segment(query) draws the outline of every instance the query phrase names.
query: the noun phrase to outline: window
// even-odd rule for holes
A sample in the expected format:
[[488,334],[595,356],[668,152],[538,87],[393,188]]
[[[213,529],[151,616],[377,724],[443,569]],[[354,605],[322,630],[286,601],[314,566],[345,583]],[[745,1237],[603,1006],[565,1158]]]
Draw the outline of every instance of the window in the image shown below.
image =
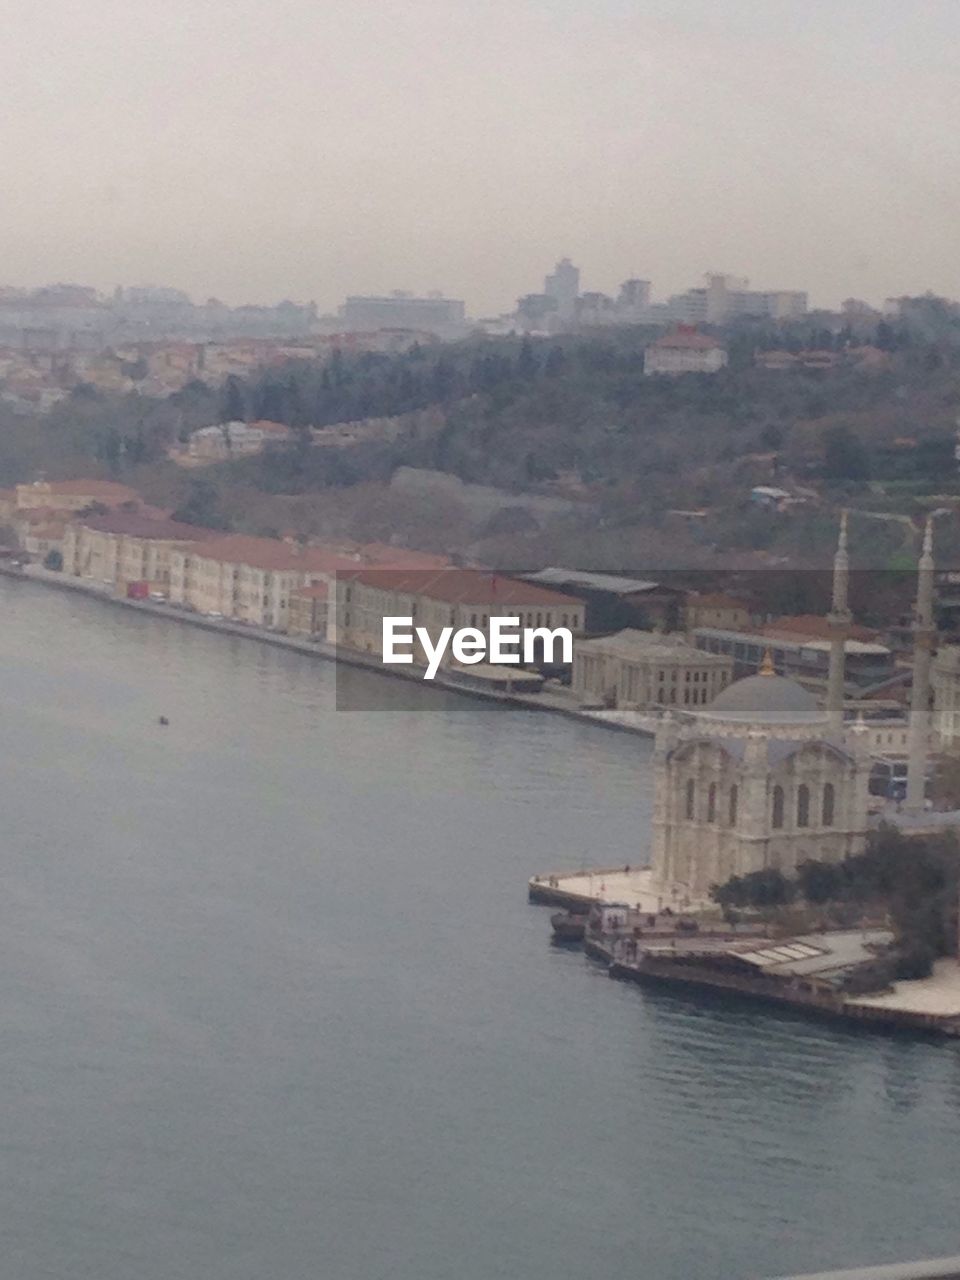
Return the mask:
[[713,823],[716,819],[716,796],[717,788],[715,783],[711,783],[708,792],[707,821]]
[[823,790],[822,809],[822,825],[826,827],[832,826],[834,822],[835,798],[835,789],[833,783],[826,783]]
[[797,796],[797,827],[809,827],[810,807],[810,794],[809,787],[805,784],[801,784],[798,789]]
[[695,799],[695,784],[693,779],[688,779],[686,786],[686,794],[685,815],[687,819],[693,819],[694,815]]
[[728,801],[728,820],[730,826],[735,826],[737,821],[738,797],[738,789],[737,785],[733,785],[730,789]]
[[784,824],[784,794],[782,786],[778,785],[774,787],[772,795],[772,827],[775,829],[781,829]]

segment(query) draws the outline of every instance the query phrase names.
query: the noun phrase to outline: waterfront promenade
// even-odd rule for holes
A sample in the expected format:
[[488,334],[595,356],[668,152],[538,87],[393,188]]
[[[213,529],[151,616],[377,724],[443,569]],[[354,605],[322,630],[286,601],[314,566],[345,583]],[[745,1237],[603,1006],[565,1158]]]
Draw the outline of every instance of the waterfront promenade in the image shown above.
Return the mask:
[[[424,669],[415,664],[386,667],[376,655],[320,640],[296,638],[282,632],[205,615],[164,602],[131,598],[117,594],[112,586],[46,569],[38,564],[30,564],[16,570],[0,565],[0,574],[13,579],[38,583],[59,589],[80,593],[109,604],[211,631],[257,641],[323,660],[364,669],[389,678],[423,683]],[[566,716],[606,728],[648,737],[654,737],[657,720],[655,716],[633,711],[587,709],[579,706],[575,697],[568,689],[551,688],[535,693],[522,693],[493,687],[485,688],[463,684],[447,677],[442,668],[432,684],[438,688],[467,697]]]

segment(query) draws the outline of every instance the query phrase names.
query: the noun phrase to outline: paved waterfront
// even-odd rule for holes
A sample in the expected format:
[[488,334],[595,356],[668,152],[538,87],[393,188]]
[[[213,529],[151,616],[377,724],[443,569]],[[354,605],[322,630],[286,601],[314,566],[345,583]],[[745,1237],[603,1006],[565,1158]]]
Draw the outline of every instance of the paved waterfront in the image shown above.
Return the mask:
[[334,682],[379,678],[193,627],[176,627],[84,597],[0,580],[0,716],[2,844],[0,1092],[5,1158],[0,1167],[3,1272],[20,1280],[577,1280],[600,1271],[663,1280],[757,1277],[865,1261],[956,1252],[960,1150],[959,1046],[877,1036],[719,1000],[690,1000],[612,982],[579,954],[549,946],[549,911],[526,905],[523,883],[538,869],[641,862],[650,807],[650,742],[555,716],[535,716],[424,690],[422,711],[334,712]]

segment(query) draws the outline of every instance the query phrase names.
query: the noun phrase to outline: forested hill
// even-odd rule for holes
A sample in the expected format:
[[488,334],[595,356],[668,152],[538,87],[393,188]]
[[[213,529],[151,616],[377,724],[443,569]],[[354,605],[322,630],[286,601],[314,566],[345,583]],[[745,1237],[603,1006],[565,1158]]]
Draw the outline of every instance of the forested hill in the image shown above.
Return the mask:
[[[100,472],[139,482],[171,506],[187,499],[193,481],[166,461],[167,450],[197,427],[232,419],[269,419],[295,428],[294,443],[204,470],[203,485],[228,496],[233,488],[279,496],[334,494],[352,486],[387,483],[400,466],[442,471],[463,481],[585,502],[602,526],[657,525],[672,508],[704,513],[703,536],[714,546],[802,549],[804,521],[757,512],[749,503],[750,487],[762,483],[816,492],[829,509],[835,500],[912,515],[930,494],[960,492],[953,452],[960,401],[960,326],[950,314],[934,329],[874,325],[860,334],[798,325],[788,331],[745,325],[718,335],[730,351],[730,367],[714,375],[645,378],[642,352],[655,333],[639,326],[549,339],[476,339],[396,354],[336,354],[325,363],[293,363],[212,389],[196,382],[162,402],[131,395],[115,398],[82,387],[40,421],[9,420],[0,427],[0,485],[46,470],[52,476]],[[400,428],[369,434],[352,446],[325,448],[313,428],[391,418]],[[757,353],[774,348],[834,353],[835,366],[765,369],[756,364]],[[878,530],[894,546],[899,534]]]

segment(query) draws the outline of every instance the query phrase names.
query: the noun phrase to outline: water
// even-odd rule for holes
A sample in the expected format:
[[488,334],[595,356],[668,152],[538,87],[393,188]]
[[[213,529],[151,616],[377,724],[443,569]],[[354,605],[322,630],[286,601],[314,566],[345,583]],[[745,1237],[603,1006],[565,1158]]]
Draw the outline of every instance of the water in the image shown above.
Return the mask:
[[548,947],[548,912],[525,903],[527,875],[582,860],[640,861],[650,807],[649,745],[641,739],[423,691],[423,711],[370,714],[334,712],[331,666],[22,583],[0,581],[0,957],[0,1209],[5,1275],[28,1280],[574,1280],[605,1274],[657,1280],[723,1280],[959,1251],[960,1055],[956,1046],[878,1036],[735,1005],[655,995],[610,980],[581,956]]

